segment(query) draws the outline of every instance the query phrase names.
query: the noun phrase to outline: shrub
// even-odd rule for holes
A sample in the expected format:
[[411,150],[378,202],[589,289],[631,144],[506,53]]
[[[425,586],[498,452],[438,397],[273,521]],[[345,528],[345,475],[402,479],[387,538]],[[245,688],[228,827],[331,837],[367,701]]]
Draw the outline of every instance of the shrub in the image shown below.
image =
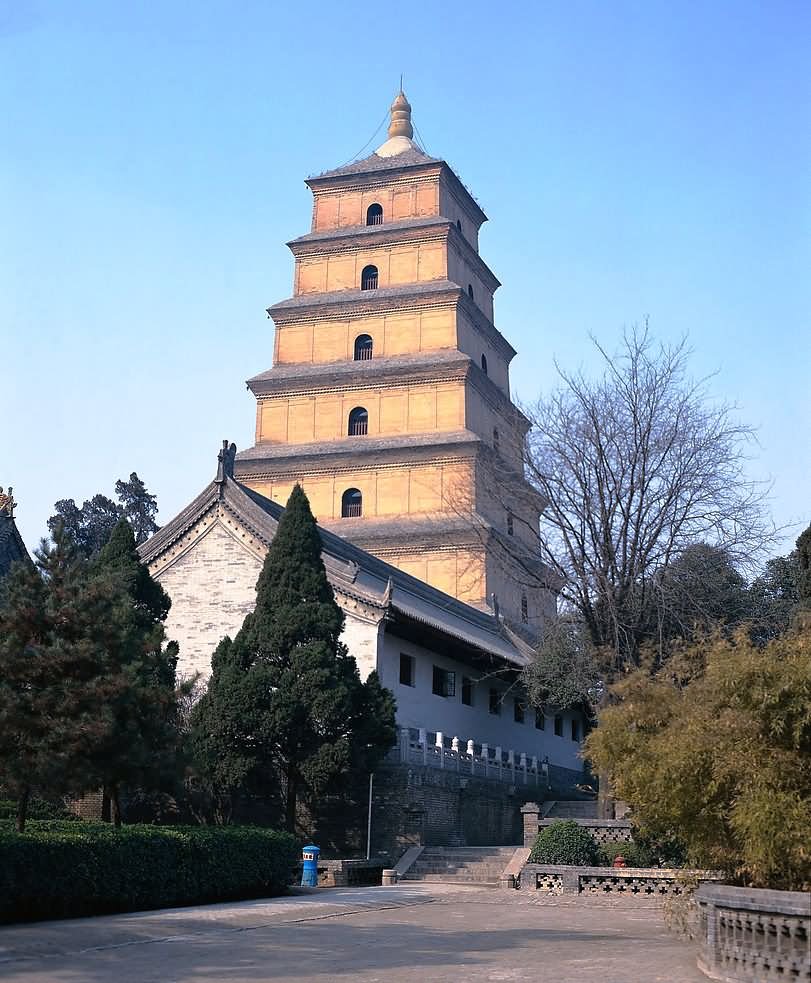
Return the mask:
[[658,866],[656,859],[650,849],[644,845],[634,842],[607,842],[599,845],[600,863],[606,866],[612,866],[615,858],[619,855],[623,857],[627,867],[645,867]]
[[530,854],[529,862],[545,864],[576,865],[595,866],[599,860],[599,851],[596,843],[588,831],[572,820],[566,820],[553,823],[540,831]]
[[175,906],[265,896],[282,892],[290,882],[298,851],[292,834],[255,827],[176,827],[130,826],[117,829],[104,823],[32,821],[24,834],[18,834],[7,824],[0,825],[0,921],[84,915]]
[[[33,796],[29,801],[27,811],[28,819],[41,820],[55,820],[78,821],[79,817],[70,811],[62,804],[52,802]],[[16,800],[0,799],[0,822],[16,820],[18,805]]]

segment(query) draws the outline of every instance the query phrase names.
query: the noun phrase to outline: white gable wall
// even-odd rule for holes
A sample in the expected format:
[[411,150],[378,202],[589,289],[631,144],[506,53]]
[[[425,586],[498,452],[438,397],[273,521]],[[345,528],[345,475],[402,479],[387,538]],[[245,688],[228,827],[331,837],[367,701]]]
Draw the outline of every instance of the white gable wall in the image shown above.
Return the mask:
[[225,634],[233,637],[242,625],[245,617],[255,606],[255,588],[262,563],[218,521],[212,523],[190,547],[155,577],[173,600],[166,624],[167,638],[176,640],[180,647],[178,670],[179,676],[189,676],[198,671],[204,680],[210,675],[212,654]]

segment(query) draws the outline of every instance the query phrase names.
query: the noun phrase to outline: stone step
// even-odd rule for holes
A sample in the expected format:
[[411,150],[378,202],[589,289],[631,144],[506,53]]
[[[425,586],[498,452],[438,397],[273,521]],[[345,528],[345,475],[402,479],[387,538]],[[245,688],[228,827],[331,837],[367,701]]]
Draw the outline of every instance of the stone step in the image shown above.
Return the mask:
[[440,882],[473,883],[481,885],[497,885],[502,873],[514,854],[516,847],[427,847],[406,874],[404,879],[436,883]]

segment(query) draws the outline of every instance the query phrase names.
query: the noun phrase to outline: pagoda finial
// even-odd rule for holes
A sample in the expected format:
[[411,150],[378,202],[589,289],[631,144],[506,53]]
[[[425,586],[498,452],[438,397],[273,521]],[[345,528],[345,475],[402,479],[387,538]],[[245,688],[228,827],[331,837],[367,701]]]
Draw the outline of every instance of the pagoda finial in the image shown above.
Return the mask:
[[411,107],[402,89],[402,79],[400,91],[391,105],[391,120],[388,129],[388,134],[389,138],[400,137],[405,137],[410,140],[413,138],[413,128],[411,122]]

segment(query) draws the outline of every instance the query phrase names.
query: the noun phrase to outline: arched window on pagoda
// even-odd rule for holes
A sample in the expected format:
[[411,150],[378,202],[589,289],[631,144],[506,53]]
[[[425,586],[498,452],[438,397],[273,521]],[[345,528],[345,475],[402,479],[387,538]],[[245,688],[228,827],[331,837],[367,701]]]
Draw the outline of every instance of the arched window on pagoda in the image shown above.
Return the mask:
[[354,346],[354,360],[370,360],[373,356],[373,339],[367,334],[361,334],[355,339]]
[[362,516],[362,494],[360,490],[356,488],[350,488],[343,492],[342,499],[341,514],[343,518],[350,517],[358,517]]
[[361,276],[361,290],[366,290],[377,289],[378,285],[378,268],[373,265],[369,265],[363,268]]
[[527,624],[529,619],[528,618],[528,602],[526,594],[522,594],[521,603],[521,617],[522,623]]
[[493,428],[492,437],[493,435],[493,448],[498,454],[500,451],[500,437],[499,433],[498,428]]
[[366,409],[362,407],[356,407],[350,411],[348,422],[348,435],[352,436],[365,435],[368,433],[368,413]]
[[374,203],[368,206],[366,217],[366,225],[371,226],[383,224],[383,207],[378,203]]
[[471,300],[474,300],[474,293],[472,284],[468,284],[468,294]]
[[485,375],[489,374],[488,373],[488,368],[486,355],[482,353],[481,358],[481,368]]

